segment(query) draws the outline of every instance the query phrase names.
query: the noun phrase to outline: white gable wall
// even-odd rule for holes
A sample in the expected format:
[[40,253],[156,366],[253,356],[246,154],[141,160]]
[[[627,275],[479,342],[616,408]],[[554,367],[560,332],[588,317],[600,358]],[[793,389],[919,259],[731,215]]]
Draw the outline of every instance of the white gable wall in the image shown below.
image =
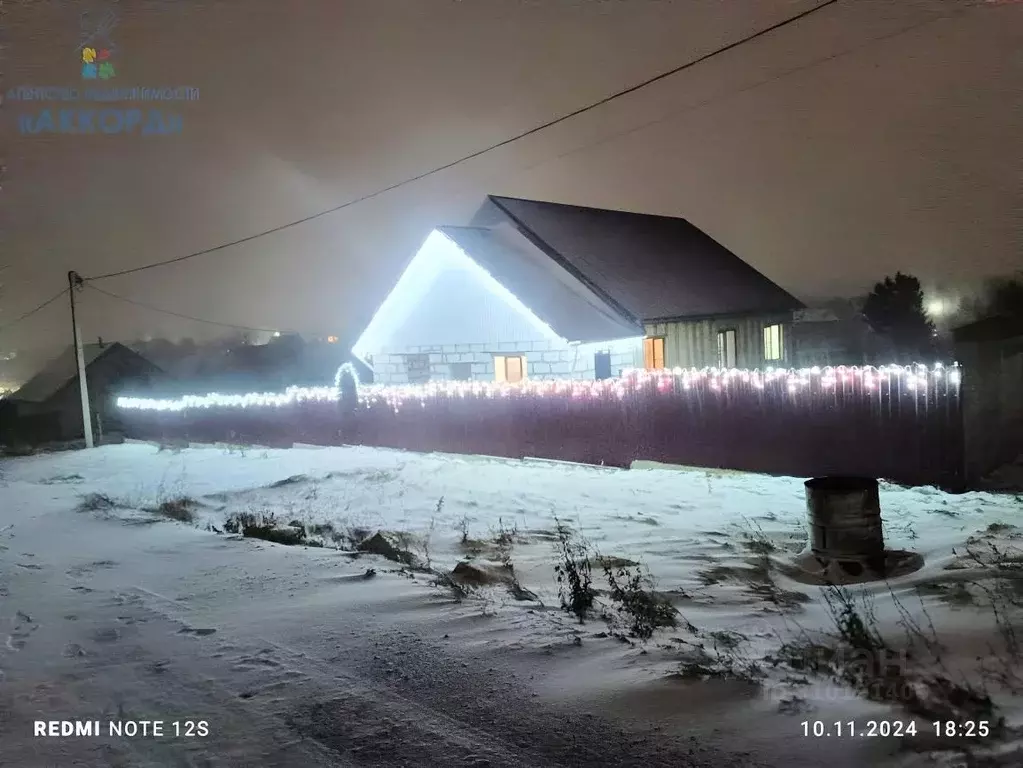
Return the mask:
[[413,346],[429,346],[459,344],[492,344],[502,341],[553,341],[557,339],[553,332],[546,333],[527,317],[482,285],[469,270],[455,268],[446,270],[437,276],[427,294],[396,329],[380,351]]
[[594,379],[594,353],[606,348],[612,350],[612,372],[642,362],[642,347],[640,338],[605,343],[573,345],[561,338],[441,233],[435,232],[429,236],[352,351],[372,365],[376,383],[394,384],[428,380],[448,380],[466,374],[473,380],[494,380],[495,374],[494,355],[525,355],[529,378]]

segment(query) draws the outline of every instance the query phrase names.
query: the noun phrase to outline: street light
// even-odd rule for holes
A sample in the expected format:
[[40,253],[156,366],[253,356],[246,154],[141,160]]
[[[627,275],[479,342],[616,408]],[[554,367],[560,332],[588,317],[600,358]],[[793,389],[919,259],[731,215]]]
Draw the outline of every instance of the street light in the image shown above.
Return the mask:
[[933,299],[928,302],[926,308],[928,315],[934,318],[939,318],[943,316],[946,310],[945,301],[942,299]]

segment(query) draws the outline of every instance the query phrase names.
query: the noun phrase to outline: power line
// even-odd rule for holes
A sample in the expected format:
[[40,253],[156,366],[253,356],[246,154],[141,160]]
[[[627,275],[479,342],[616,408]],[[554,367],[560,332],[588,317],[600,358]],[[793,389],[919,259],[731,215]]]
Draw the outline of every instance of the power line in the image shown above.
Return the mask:
[[142,266],[99,275],[86,280],[101,280],[135,273],[181,262],[229,248],[296,226],[380,196],[471,160],[508,145],[642,89],[768,34],[795,23],[810,15],[839,2],[839,0],[825,0],[818,5],[712,51],[684,64],[664,72],[514,136],[420,174],[336,206],[291,222],[204,250]]
[[21,315],[12,321],[0,327],[0,333],[5,331],[45,308],[67,294],[69,289],[65,288],[57,294],[25,313]]
[[199,323],[245,331],[265,333],[281,333],[279,329],[258,328],[210,320],[176,312],[151,305],[107,291],[87,282],[86,287],[111,298],[155,312]]
[[658,124],[675,119],[681,115],[704,108],[724,98],[740,95],[789,76],[837,59],[884,41],[901,36],[922,27],[952,18],[966,13],[979,5],[984,4],[988,0],[980,0],[953,12],[903,27],[893,32],[873,38],[861,45],[851,47],[784,71],[773,76],[728,93],[714,96],[673,111],[639,125],[610,134],[600,139],[546,158],[520,169],[520,173],[627,136]]

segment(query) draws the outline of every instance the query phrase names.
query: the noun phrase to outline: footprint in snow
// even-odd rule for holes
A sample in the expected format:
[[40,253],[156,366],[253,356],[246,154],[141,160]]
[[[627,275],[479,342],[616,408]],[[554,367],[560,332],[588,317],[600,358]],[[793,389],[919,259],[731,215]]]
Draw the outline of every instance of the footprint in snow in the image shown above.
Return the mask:
[[77,658],[86,656],[85,650],[78,643],[69,643],[65,648],[62,654],[65,658]]
[[178,634],[188,634],[196,636],[207,636],[215,633],[217,629],[211,628],[200,628],[184,627],[179,630]]
[[69,577],[79,577],[91,573],[95,571],[108,569],[116,567],[117,563],[109,560],[101,560],[83,565],[70,568],[66,573]]
[[13,628],[11,632],[5,640],[5,647],[13,652],[19,651],[25,647],[28,637],[39,627],[38,623],[34,622],[30,616],[19,609],[11,620]]
[[108,643],[117,641],[120,637],[120,632],[115,628],[109,627],[99,629],[94,632],[91,638],[98,643]]

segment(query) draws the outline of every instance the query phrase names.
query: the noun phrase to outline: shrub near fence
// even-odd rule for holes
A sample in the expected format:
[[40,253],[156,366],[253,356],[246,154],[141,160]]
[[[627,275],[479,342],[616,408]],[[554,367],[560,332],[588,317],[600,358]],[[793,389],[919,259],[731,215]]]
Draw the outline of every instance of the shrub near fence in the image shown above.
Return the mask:
[[175,436],[198,440],[278,440],[330,444],[351,443],[414,450],[546,458],[626,467],[637,459],[803,476],[843,473],[882,477],[905,483],[959,487],[963,461],[958,369],[920,366],[789,371],[633,371],[620,378],[596,382],[528,381],[517,385],[485,382],[438,382],[415,386],[360,386],[357,409],[340,409],[337,394],[281,398],[272,405],[228,405],[221,401],[197,399],[191,407],[156,410],[151,401],[134,401],[132,420],[141,436]]

